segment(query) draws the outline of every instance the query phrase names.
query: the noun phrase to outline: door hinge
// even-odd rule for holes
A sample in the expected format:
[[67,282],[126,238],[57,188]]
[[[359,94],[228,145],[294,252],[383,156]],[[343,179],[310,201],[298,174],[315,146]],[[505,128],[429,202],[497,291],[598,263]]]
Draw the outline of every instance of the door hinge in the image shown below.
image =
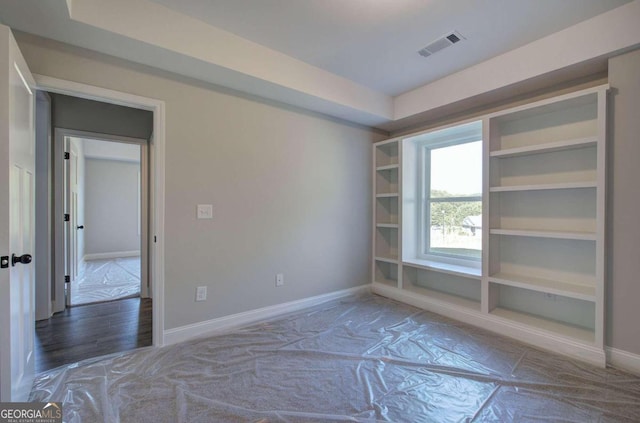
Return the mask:
[[65,222],[69,222],[70,220],[70,214],[66,213],[64,215],[64,220]]
[[65,283],[70,283],[70,275],[65,275],[65,278],[64,276]]
[[68,152],[64,152],[64,158],[65,160],[69,160],[70,158],[70,153]]

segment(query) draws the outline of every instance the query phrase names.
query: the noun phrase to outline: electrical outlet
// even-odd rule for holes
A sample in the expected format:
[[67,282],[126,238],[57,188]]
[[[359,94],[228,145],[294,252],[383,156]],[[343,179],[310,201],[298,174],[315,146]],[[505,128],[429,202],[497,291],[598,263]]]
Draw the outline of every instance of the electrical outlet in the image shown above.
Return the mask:
[[197,219],[212,219],[213,217],[213,212],[212,205],[210,204],[201,204],[197,205]]
[[195,301],[206,301],[207,297],[207,287],[205,286],[200,286],[196,288],[196,296]]
[[282,273],[280,273],[276,275],[276,287],[279,287],[284,285],[284,277]]

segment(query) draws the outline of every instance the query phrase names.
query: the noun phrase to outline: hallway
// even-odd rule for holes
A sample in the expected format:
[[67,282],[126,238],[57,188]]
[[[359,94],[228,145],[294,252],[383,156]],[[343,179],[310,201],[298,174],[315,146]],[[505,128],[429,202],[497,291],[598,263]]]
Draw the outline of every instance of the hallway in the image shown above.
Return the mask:
[[108,301],[140,295],[140,257],[134,257],[80,261],[78,275],[71,285],[71,306]]
[[152,300],[148,298],[142,299],[138,297],[94,304],[71,307],[46,320],[36,322],[35,350],[35,369],[37,373],[63,365],[94,357],[152,345]]

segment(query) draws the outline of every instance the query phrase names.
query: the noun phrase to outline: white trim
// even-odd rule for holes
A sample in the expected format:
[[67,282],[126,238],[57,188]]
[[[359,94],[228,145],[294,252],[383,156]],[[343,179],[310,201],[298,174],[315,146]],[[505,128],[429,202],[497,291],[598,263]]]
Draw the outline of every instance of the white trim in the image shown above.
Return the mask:
[[166,330],[164,334],[165,345],[168,345],[199,337],[209,336],[252,324],[258,321],[269,319],[288,313],[307,308],[333,300],[356,294],[360,294],[366,292],[370,292],[371,286],[367,284],[356,287],[342,290],[307,298],[248,311],[222,317]]
[[605,349],[607,357],[607,363],[616,368],[628,371],[637,375],[640,375],[640,355],[632,353],[626,351],[611,347],[606,346]]
[[490,331],[519,340],[526,343],[549,351],[578,359],[604,368],[606,362],[604,350],[588,344],[579,342],[556,334],[492,315],[461,306],[449,303],[401,289],[391,287],[375,282],[372,286],[372,293],[383,296],[469,324]]
[[97,260],[104,259],[122,258],[131,257],[137,257],[141,255],[141,250],[135,250],[133,251],[121,251],[101,253],[85,254],[83,258],[83,261]]
[[164,101],[61,79],[43,75],[33,74],[37,88],[46,91],[74,96],[82,98],[149,110],[153,112],[153,134],[150,144],[153,161],[152,178],[154,182],[154,192],[150,193],[154,201],[151,207],[151,220],[150,237],[157,237],[156,243],[150,243],[149,256],[153,263],[151,288],[153,296],[153,345],[157,347],[164,344],[164,254],[164,224],[165,202],[165,105]]

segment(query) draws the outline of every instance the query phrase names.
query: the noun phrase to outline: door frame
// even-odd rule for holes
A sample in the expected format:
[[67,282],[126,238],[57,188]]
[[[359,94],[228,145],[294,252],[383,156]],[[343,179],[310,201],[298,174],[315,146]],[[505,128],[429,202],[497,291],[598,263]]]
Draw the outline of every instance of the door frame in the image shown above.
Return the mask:
[[[53,215],[53,227],[55,251],[64,251],[65,254],[54,255],[54,300],[52,306],[53,312],[60,312],[70,305],[70,291],[65,296],[65,275],[70,275],[73,283],[74,273],[72,269],[72,249],[69,244],[74,234],[74,217],[71,210],[69,160],[63,159],[65,152],[71,152],[71,143],[67,141],[70,137],[138,145],[140,149],[140,174],[139,187],[141,195],[139,207],[141,219],[140,225],[141,245],[141,279],[140,297],[153,297],[149,284],[150,276],[149,267],[150,259],[149,252],[151,248],[149,234],[151,216],[149,208],[149,182],[151,178],[149,171],[149,141],[144,139],[62,128],[55,128],[53,151],[54,160],[53,169],[54,190],[53,199],[54,208]],[[64,221],[65,210],[73,215],[68,223]]]
[[[148,143],[149,153],[149,235],[150,241],[148,245],[150,287],[152,294],[153,331],[152,338],[154,347],[164,346],[164,287],[165,265],[164,261],[165,251],[164,237],[165,189],[165,105],[164,101],[61,79],[44,75],[33,74],[37,89],[50,92],[151,111],[153,115],[153,133]],[[54,248],[59,251],[58,246]]]

